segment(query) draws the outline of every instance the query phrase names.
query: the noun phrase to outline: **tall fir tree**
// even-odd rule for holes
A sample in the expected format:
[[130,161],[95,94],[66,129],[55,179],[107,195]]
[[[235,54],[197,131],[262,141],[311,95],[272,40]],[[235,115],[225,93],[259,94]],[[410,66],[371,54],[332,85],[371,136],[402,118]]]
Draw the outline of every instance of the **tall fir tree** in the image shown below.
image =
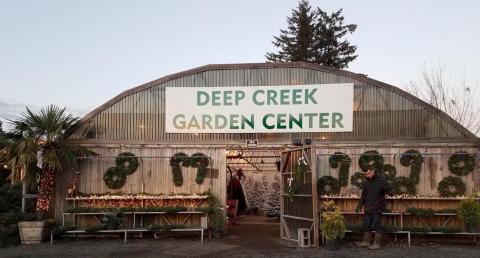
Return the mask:
[[328,14],[319,8],[313,10],[308,1],[301,0],[297,8],[292,11],[292,17],[287,17],[288,29],[285,30],[281,29],[279,37],[275,36],[273,43],[275,47],[279,48],[278,53],[269,52],[265,55],[268,62],[286,62],[301,61],[320,64],[341,69],[348,67],[349,63],[357,58],[355,54],[357,47],[351,44],[348,40],[343,38],[348,34],[354,33],[358,25],[352,24],[344,24],[344,18],[342,14],[342,9],[332,13]]
[[317,9],[318,15],[318,19],[316,25],[314,41],[315,57],[314,63],[316,63],[341,69],[349,66],[347,65],[359,56],[355,54],[357,47],[351,44],[348,40],[343,37],[356,31],[357,25],[353,24],[348,24],[344,25],[344,18],[342,14],[342,9],[332,13],[330,15],[319,8]]
[[288,29],[281,29],[278,37],[274,35],[274,41],[271,42],[279,49],[278,53],[271,52],[266,54],[266,58],[268,62],[288,62],[299,61],[314,62],[315,60],[314,41],[313,43],[315,32],[315,21],[318,15],[316,11],[312,11],[308,1],[303,0],[298,3],[298,7],[292,11],[292,17],[287,17]]

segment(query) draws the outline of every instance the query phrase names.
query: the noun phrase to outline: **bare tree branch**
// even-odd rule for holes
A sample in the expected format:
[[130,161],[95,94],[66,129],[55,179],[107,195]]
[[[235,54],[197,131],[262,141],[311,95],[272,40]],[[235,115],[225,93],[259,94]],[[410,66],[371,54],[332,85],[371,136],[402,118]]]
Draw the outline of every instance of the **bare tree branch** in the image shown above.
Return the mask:
[[473,133],[479,136],[480,130],[480,101],[480,92],[478,89],[478,82],[473,85],[467,79],[465,71],[458,80],[452,82],[450,78],[445,72],[444,66],[439,63],[437,66],[424,67],[416,81],[411,81],[407,87],[407,91],[434,106],[442,110]]

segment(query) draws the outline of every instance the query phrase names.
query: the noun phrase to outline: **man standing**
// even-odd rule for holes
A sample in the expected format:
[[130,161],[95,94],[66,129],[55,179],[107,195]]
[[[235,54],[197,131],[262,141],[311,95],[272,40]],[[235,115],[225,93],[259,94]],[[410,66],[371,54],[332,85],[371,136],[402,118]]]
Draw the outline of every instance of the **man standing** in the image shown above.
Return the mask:
[[[384,176],[379,174],[377,170],[376,172],[370,167],[365,173],[367,180],[363,185],[362,194],[355,212],[359,213],[362,207],[364,207],[364,213],[362,227],[362,231],[364,231],[363,241],[357,244],[357,246],[364,247],[368,247],[368,249],[373,250],[379,249],[381,244],[382,234],[384,229],[381,222],[381,215],[385,208],[385,195],[390,193],[393,189]],[[370,244],[372,236],[372,231],[376,231],[373,244]]]

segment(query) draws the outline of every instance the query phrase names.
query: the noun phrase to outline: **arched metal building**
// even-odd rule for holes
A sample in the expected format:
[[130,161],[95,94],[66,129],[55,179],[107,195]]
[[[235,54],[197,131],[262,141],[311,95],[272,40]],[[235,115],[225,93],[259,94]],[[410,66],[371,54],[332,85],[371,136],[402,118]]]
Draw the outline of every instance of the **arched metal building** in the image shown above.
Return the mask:
[[[326,175],[337,177],[337,172],[325,162],[324,155],[341,152],[351,155],[350,176],[359,169],[356,159],[367,150],[377,150],[387,162],[397,167],[397,176],[409,176],[409,168],[401,167],[398,157],[407,150],[414,149],[424,155],[423,171],[418,182],[417,195],[436,196],[438,182],[450,175],[447,164],[450,155],[460,150],[473,154],[478,151],[478,138],[443,112],[399,88],[371,79],[364,75],[308,63],[297,62],[293,63],[272,63],[208,65],[163,77],[123,92],[82,118],[77,128],[69,134],[70,141],[89,147],[100,155],[99,159],[83,161],[79,169],[59,175],[56,192],[56,214],[60,216],[68,204],[65,200],[69,182],[76,180],[79,191],[86,193],[101,193],[121,191],[125,193],[200,193],[210,189],[226,204],[226,151],[245,147],[245,140],[258,140],[258,149],[286,150],[292,146],[292,141],[311,139],[308,152],[312,167],[312,179],[308,180],[309,188],[300,196],[290,200],[282,195],[282,218],[285,222],[282,237],[296,240],[295,228],[313,226],[317,241],[319,217],[316,179]],[[197,87],[282,86],[347,83],[353,84],[353,130],[348,132],[244,133],[166,133],[165,128],[165,109],[166,87]],[[190,155],[199,151],[211,158],[211,172],[202,184],[195,184],[195,175],[184,173],[184,184],[178,187],[173,184],[169,158],[179,151]],[[133,153],[142,159],[137,173],[129,175],[124,186],[116,190],[109,189],[102,179],[104,172],[115,163],[114,157],[125,151]],[[477,172],[462,176],[469,194],[479,187]],[[349,182],[341,188],[341,193],[359,192],[357,188]],[[287,174],[282,174],[282,194],[285,193]],[[289,157],[285,154],[283,162],[287,168]],[[174,101],[182,102],[181,98]]]

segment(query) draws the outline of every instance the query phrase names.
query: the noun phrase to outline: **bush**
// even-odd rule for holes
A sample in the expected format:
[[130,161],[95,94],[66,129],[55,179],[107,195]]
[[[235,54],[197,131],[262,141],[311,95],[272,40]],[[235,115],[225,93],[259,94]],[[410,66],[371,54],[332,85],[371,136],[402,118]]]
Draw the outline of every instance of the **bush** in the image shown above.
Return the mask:
[[409,208],[405,211],[408,213],[410,213],[416,216],[416,217],[420,217],[424,218],[429,217],[433,217],[435,213],[435,211],[434,210],[429,208],[430,209],[417,208],[411,207],[413,208]]
[[93,233],[104,229],[104,226],[102,225],[95,225],[93,226],[87,227],[85,230],[85,232],[89,233]]
[[322,220],[321,229],[325,236],[326,240],[332,240],[339,239],[343,238],[346,230],[346,225],[340,210],[338,206],[335,205],[333,201],[327,201],[323,203]]
[[18,222],[32,217],[28,214],[21,213],[21,185],[12,185],[7,182],[4,185],[0,186],[0,246],[3,247],[17,245],[20,243],[20,239],[18,227]]
[[458,215],[460,219],[466,223],[471,224],[479,223],[480,221],[480,203],[479,203],[473,198],[469,198],[461,201],[460,205],[458,209]]

